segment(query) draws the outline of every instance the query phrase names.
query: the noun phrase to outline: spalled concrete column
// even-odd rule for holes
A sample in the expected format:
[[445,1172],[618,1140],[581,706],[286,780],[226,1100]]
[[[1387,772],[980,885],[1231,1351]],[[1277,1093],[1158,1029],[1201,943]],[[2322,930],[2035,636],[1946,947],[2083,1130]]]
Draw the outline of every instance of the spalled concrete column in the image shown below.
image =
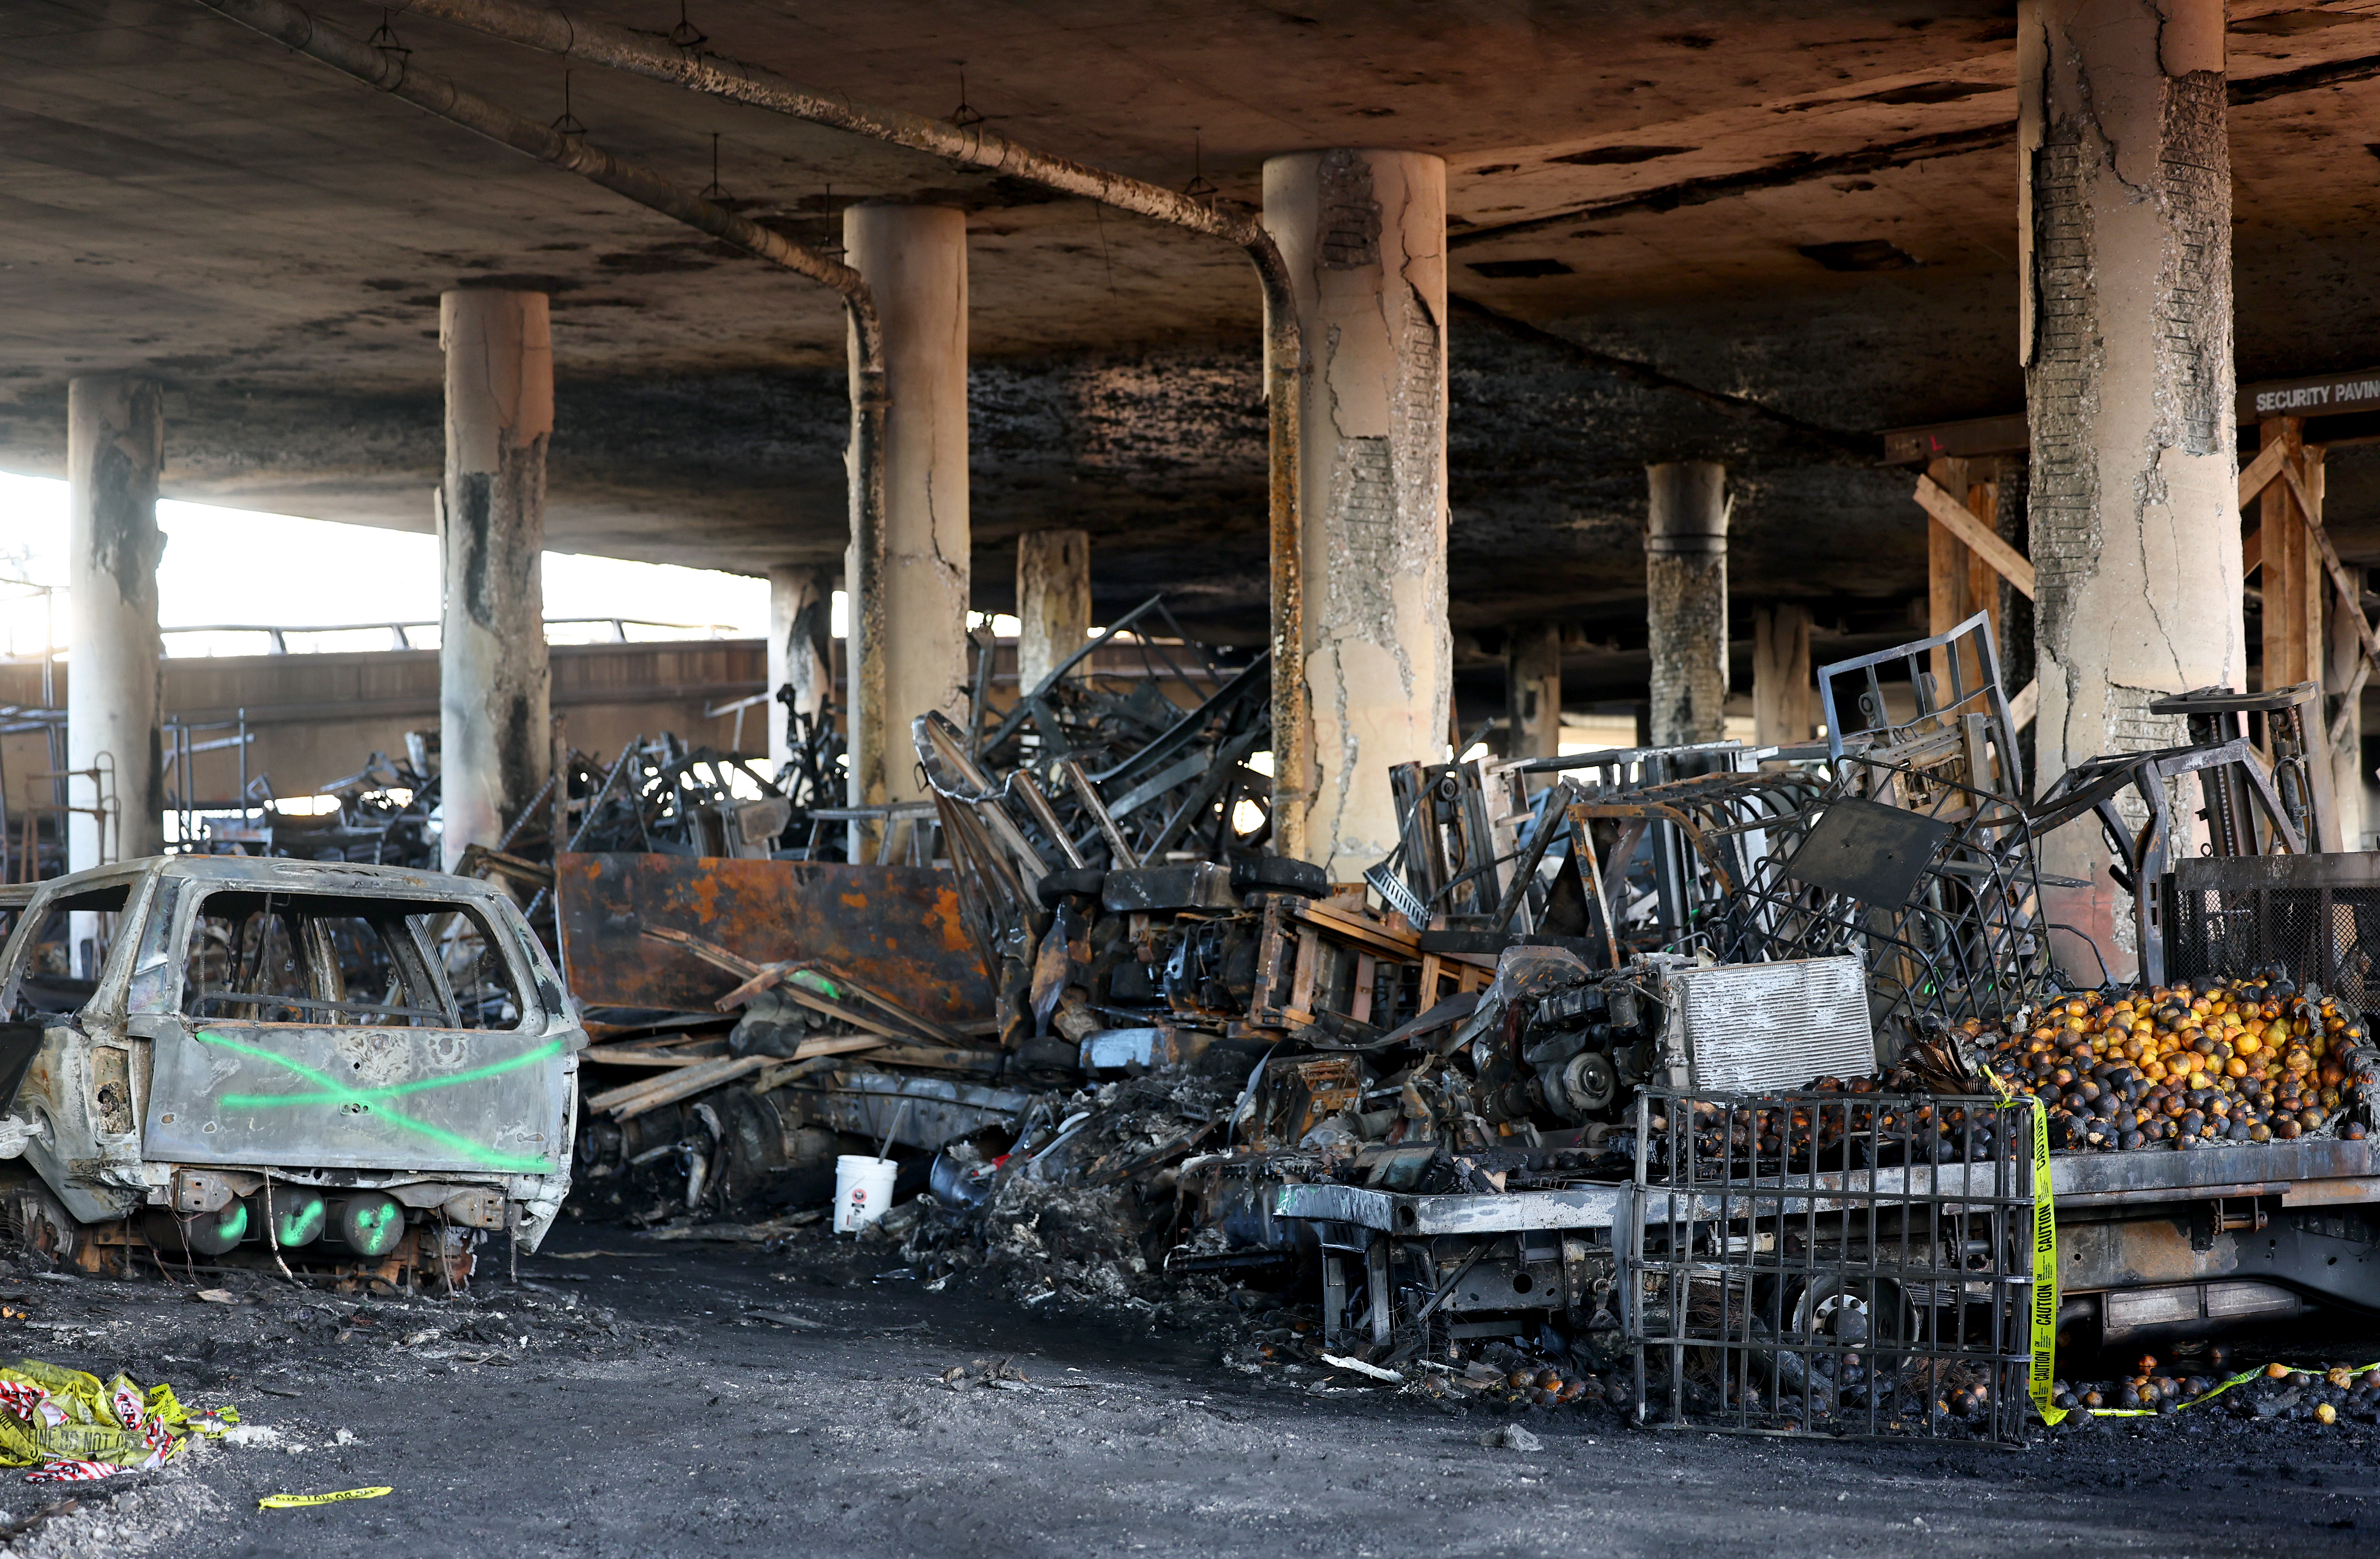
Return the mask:
[[[2041,689],[2034,783],[2046,786],[2076,762],[2110,751],[2155,748],[2187,739],[2179,718],[2150,716],[2145,706],[2163,694],[2215,685],[2247,686],[2233,409],[2230,212],[2223,0],[2025,0],[2019,27],[2022,335],[2031,429],[2030,541],[2038,574],[2036,653]],[[2044,841],[2044,872],[2089,881],[2089,889],[2044,889],[2046,918],[2081,926],[2119,978],[2135,965],[2131,916],[2108,879],[2099,825],[2086,821]],[[2072,938],[2059,937],[2057,955],[2068,971],[2098,980],[2098,962]]]
[[442,859],[454,871],[470,843],[493,845],[541,787],[552,768],[549,664],[542,623],[541,564],[547,445],[553,427],[552,364],[547,295],[498,289],[457,289],[442,297],[441,342],[444,353],[446,467],[438,516],[443,574],[440,651]]
[[164,543],[154,515],[164,447],[162,387],[153,381],[127,375],[71,380],[68,401],[69,542],[67,766],[67,858],[71,871],[163,851],[162,678],[156,570]]
[[1507,708],[1511,727],[1505,756],[1517,759],[1559,756],[1561,699],[1561,630],[1558,624],[1536,622],[1511,630],[1506,645]]
[[1017,647],[1019,692],[1037,688],[1060,664],[1089,639],[1092,615],[1087,532],[1078,530],[1052,530],[1022,533],[1017,540],[1016,586],[1017,614],[1021,625]]
[[[856,539],[844,573],[850,596],[850,801],[856,806],[920,798],[910,730],[916,716],[937,709],[965,721],[967,617],[970,598],[967,368],[967,264],[965,214],[952,208],[863,204],[844,211],[845,257],[868,283],[881,319],[889,405],[884,426],[885,494],[880,559],[863,558]],[[875,722],[862,683],[880,678],[884,719]],[[867,830],[854,828],[854,850],[867,848]]]
[[1753,693],[1756,744],[1764,747],[1805,742],[1814,736],[1819,714],[1811,654],[1812,615],[1806,606],[1787,603],[1758,612],[1754,618]]
[[1392,850],[1398,833],[1387,772],[1392,762],[1444,761],[1452,690],[1451,634],[1447,613],[1445,169],[1439,157],[1399,152],[1341,149],[1273,157],[1264,166],[1264,219],[1290,271],[1307,356],[1300,457],[1301,554],[1305,577],[1304,666],[1313,725],[1314,773],[1277,777],[1283,806],[1305,791],[1305,855],[1345,881]]
[[[767,642],[767,680],[772,701],[768,712],[768,754],[771,773],[790,760],[793,751],[788,737],[788,714],[802,715],[815,725],[831,704],[831,627],[832,571],[825,567],[784,566],[770,569],[769,636]],[[790,709],[776,695],[790,687]]]
[[1723,466],[1714,462],[1679,462],[1648,466],[1650,497],[1645,532],[1651,695],[1651,740],[1656,747],[1717,742],[1724,737],[1724,707],[1729,691],[1727,571],[1727,535],[1730,515]]

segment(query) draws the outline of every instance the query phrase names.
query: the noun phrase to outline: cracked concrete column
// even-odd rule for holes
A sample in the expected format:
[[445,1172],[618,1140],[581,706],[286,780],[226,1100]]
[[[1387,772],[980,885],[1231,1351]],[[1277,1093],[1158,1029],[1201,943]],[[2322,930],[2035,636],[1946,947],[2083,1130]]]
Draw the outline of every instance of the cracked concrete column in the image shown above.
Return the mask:
[[[772,700],[767,707],[768,760],[771,774],[792,758],[787,718],[797,713],[814,724],[831,705],[831,618],[833,573],[830,568],[812,566],[781,566],[769,570],[770,588],[767,685]],[[790,707],[776,695],[790,687]]]
[[547,296],[537,292],[468,288],[446,291],[442,297],[441,342],[444,352],[446,468],[438,513],[443,574],[440,666],[442,859],[452,871],[471,842],[493,846],[552,773],[549,662],[542,625],[541,555],[544,531],[545,456],[553,423],[552,363]]
[[[2106,752],[2159,747],[2187,739],[2179,719],[2149,715],[2145,707],[2162,694],[2216,685],[2247,686],[2233,409],[2230,210],[2223,0],[2025,0],[2019,25],[2022,334],[2031,435],[2029,534],[2037,574],[2036,662],[2041,685],[2034,786],[2046,786],[2074,763]],[[2046,918],[2080,926],[2119,978],[2136,965],[2131,912],[2111,882],[2097,823],[2065,828],[2044,843],[2044,871],[2089,882],[2088,889],[2044,889]],[[2056,938],[2061,967],[2096,982],[2099,964],[2075,937]]]
[[1093,621],[1087,530],[1063,529],[1025,532],[1017,540],[1016,596],[1020,629],[1017,651],[1019,692],[1038,687],[1056,666],[1087,641]]
[[69,554],[67,720],[67,768],[78,775],[98,769],[100,777],[68,779],[67,842],[70,871],[163,851],[162,676],[156,571],[164,543],[154,514],[163,460],[162,386],[148,378],[111,375],[73,379],[68,396]]
[[1714,462],[1676,462],[1647,466],[1650,495],[1645,532],[1651,742],[1658,747],[1713,742],[1724,739],[1724,706],[1729,693],[1727,571],[1727,535],[1730,515],[1723,465]]
[[[1264,168],[1264,219],[1290,270],[1307,355],[1300,468],[1301,545],[1305,582],[1304,666],[1315,729],[1305,852],[1338,880],[1349,880],[1392,850],[1397,834],[1387,771],[1392,762],[1445,761],[1452,685],[1447,601],[1445,168],[1438,156],[1390,151],[1339,149],[1272,157]],[[1301,788],[1299,776],[1280,776],[1284,794]]]
[[[921,798],[910,731],[915,717],[935,709],[965,722],[966,618],[970,601],[967,365],[967,261],[965,214],[946,207],[861,205],[844,211],[845,258],[867,280],[881,320],[889,407],[884,424],[885,494],[881,562],[871,567],[855,553],[846,563],[852,635],[848,643],[850,802],[860,806]],[[882,690],[880,724],[862,692],[872,678]],[[868,830],[854,828],[854,852],[866,848]]]
[[1561,704],[1561,629],[1557,623],[1532,623],[1510,630],[1506,645],[1507,708],[1511,729],[1504,755],[1510,759],[1559,756]]

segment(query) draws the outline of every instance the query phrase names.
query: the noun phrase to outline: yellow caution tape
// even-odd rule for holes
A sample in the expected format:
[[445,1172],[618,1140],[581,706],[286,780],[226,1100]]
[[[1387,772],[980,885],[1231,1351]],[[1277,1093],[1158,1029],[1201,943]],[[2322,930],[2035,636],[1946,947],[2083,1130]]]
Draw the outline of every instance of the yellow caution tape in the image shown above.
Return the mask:
[[2060,1424],[2069,1411],[2054,1406],[2055,1345],[2058,1304],[2057,1241],[2045,1106],[2037,1097],[2018,1097],[1998,1074],[1987,1067],[1982,1071],[2006,1110],[2031,1106],[2034,1207],[2033,1250],[2033,1294],[2030,1331],[2029,1396],[2046,1425]]
[[105,1383],[89,1373],[31,1359],[0,1370],[0,1467],[27,1467],[60,1462],[97,1462],[118,1468],[152,1467],[176,1455],[189,1433],[220,1434],[224,1425],[238,1421],[236,1409],[226,1406],[195,1419],[165,1383],[143,1389],[120,1373]]
[[261,1497],[259,1501],[259,1509],[283,1509],[320,1505],[347,1501],[381,1497],[393,1492],[393,1486],[378,1486],[316,1494],[275,1494]]
[[2054,1406],[2055,1345],[2058,1300],[2058,1271],[2056,1227],[2045,1107],[2038,1098],[2029,1098],[2033,1121],[2034,1240],[2033,1271],[2034,1283],[2030,1344],[2029,1394],[2044,1422],[2053,1427],[2062,1421],[2067,1411]]

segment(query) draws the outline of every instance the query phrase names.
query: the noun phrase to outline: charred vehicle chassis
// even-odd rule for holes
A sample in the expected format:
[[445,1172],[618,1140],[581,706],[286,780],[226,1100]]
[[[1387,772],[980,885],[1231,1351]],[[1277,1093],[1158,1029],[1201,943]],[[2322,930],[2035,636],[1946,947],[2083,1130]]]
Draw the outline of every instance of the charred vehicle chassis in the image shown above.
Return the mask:
[[535,1248],[567,1193],[578,1054],[588,1041],[553,970],[510,899],[483,882],[402,869],[267,859],[189,857],[138,860],[4,890],[9,933],[0,956],[0,1078],[11,1112],[0,1125],[0,1155],[19,1160],[0,1200],[29,1244],[83,1270],[125,1272],[152,1260],[185,1273],[213,1265],[294,1264],[394,1283],[427,1272],[450,1284],[469,1275],[476,1248],[493,1234]]

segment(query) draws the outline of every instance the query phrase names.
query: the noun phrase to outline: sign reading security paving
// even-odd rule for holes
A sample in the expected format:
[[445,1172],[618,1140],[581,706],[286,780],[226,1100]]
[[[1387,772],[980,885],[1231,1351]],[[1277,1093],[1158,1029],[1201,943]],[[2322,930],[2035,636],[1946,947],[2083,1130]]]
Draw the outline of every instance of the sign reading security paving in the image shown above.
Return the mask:
[[147,1155],[157,1159],[331,1168],[406,1165],[410,1169],[548,1175],[561,1167],[565,1040],[545,1035],[486,1030],[393,1029],[199,1021],[158,1036],[146,1134]]
[[2282,416],[2316,417],[2380,408],[2380,370],[2362,371],[2254,385],[2240,391],[2237,416],[2242,423]]

